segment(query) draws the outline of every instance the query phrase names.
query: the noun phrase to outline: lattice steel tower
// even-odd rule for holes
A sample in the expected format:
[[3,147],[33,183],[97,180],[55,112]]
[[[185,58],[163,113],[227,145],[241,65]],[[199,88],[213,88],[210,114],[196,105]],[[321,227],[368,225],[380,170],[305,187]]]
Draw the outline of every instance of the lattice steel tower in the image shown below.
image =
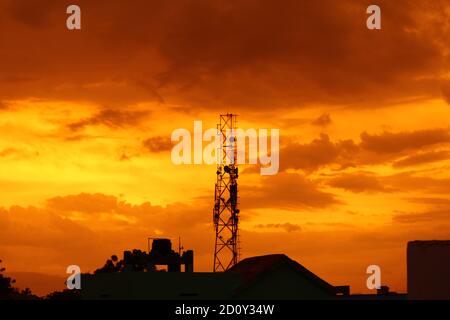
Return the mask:
[[215,186],[215,202],[213,212],[213,218],[216,237],[215,240],[214,263],[213,272],[225,271],[237,263],[239,258],[238,237],[238,225],[239,217],[238,200],[238,191],[237,180],[238,176],[237,157],[237,140],[235,136],[237,123],[236,122],[236,115],[230,114],[220,115],[220,121],[217,127],[217,133],[220,138],[220,144],[217,150],[217,180]]

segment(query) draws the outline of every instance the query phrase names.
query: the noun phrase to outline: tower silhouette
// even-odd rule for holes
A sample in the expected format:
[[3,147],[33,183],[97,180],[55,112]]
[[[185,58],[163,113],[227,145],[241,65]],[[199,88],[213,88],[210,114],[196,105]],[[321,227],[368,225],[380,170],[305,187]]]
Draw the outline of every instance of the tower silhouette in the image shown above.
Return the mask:
[[216,172],[217,178],[215,186],[215,200],[213,212],[213,219],[215,231],[215,242],[214,261],[213,272],[226,271],[237,263],[239,258],[238,237],[238,226],[239,216],[238,201],[238,189],[237,180],[238,176],[237,157],[237,142],[236,135],[237,115],[227,113],[224,115],[220,115],[220,120],[217,126],[217,133],[220,138],[220,143],[217,149],[217,170]]

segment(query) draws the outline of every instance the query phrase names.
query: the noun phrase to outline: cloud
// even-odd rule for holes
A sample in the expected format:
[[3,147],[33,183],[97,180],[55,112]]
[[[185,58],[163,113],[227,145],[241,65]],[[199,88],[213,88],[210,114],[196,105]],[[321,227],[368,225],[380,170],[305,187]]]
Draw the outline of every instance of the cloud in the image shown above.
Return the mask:
[[[432,11],[430,7],[417,8],[406,2],[386,3],[382,5],[385,11],[395,11],[395,15],[384,15],[384,22],[389,31],[389,37],[369,33],[361,25],[358,12],[365,13],[365,6],[360,3],[320,1],[313,4],[290,0],[281,7],[276,1],[266,2],[263,7],[254,0],[238,6],[232,1],[224,11],[222,4],[199,3],[188,8],[173,27],[173,38],[178,40],[162,42],[162,52],[172,63],[172,69],[167,72],[164,79],[168,82],[183,83],[199,97],[203,97],[205,93],[202,89],[209,89],[214,95],[222,87],[221,98],[234,104],[244,101],[245,104],[270,105],[273,100],[284,106],[289,95],[291,102],[319,101],[344,101],[352,94],[353,100],[363,96],[378,100],[375,92],[389,91],[389,95],[397,95],[386,88],[387,83],[394,85],[399,78],[407,82],[406,87],[416,87],[418,83],[407,78],[412,74],[441,70],[435,63],[443,60],[443,53],[435,46],[425,47],[422,41],[428,42],[425,36],[426,32],[415,14],[420,10]],[[231,86],[218,78],[225,74],[240,84],[239,88],[245,95],[225,90]],[[383,52],[375,50],[368,54],[366,50],[367,46],[384,48]],[[399,63],[403,54],[408,55],[409,63]],[[374,67],[374,60],[385,65],[382,69]],[[425,57],[436,57],[436,62],[426,61]],[[247,76],[252,72],[259,75],[257,79]],[[405,32],[409,28],[416,29],[416,34]],[[264,92],[263,96],[251,94],[257,92]],[[330,11],[323,11],[322,7],[327,7]],[[351,32],[351,40],[346,37]],[[301,93],[296,87],[302,87]],[[259,27],[264,21],[264,28]],[[347,89],[352,87],[352,93]]]
[[[203,213],[211,208],[200,205],[193,206],[176,203],[170,204],[164,207],[145,202],[138,204],[132,204],[121,200],[116,196],[97,193],[93,194],[85,193],[80,194],[55,197],[47,200],[46,208],[50,210],[56,210],[61,216],[73,218],[73,213],[78,213],[82,214],[86,221],[103,221],[107,224],[111,222],[114,226],[118,225],[124,228],[137,228],[139,229],[149,227],[148,232],[157,229],[165,233],[170,234],[178,229],[182,229],[188,223],[193,229],[210,220]],[[81,216],[75,215],[75,219]]]
[[274,223],[270,224],[260,224],[256,225],[256,228],[265,229],[281,229],[286,231],[287,232],[293,232],[300,231],[301,229],[300,225],[296,224],[288,223]]
[[450,133],[448,129],[429,129],[427,130],[421,130],[406,132],[390,133],[392,132],[384,132],[380,134],[371,135],[365,132],[361,134],[361,148],[380,153],[396,153],[407,150],[415,150],[442,143],[450,143]]
[[62,215],[55,214],[55,212],[44,208],[13,206],[8,209],[4,209],[0,211],[0,222],[2,226],[2,236],[0,240],[0,246],[27,247],[33,247],[39,249],[49,249],[65,251],[88,249],[90,242],[93,247],[97,245],[98,236],[86,227],[79,224],[66,218]]
[[445,198],[425,197],[417,197],[413,198],[409,198],[407,199],[409,202],[422,204],[426,204],[436,206],[446,206],[450,207],[450,199]]
[[[9,50],[0,52],[4,76],[36,80],[15,83],[6,81],[0,87],[0,97],[21,98],[32,96],[68,100],[88,100],[107,105],[125,105],[142,101],[193,106],[200,108],[220,108],[226,105],[249,110],[270,110],[274,107],[297,108],[311,103],[346,104],[351,107],[382,106],[384,102],[420,97],[425,98],[441,96],[438,87],[445,70],[449,36],[444,13],[447,2],[437,0],[433,2],[383,1],[379,3],[383,11],[383,29],[374,33],[364,26],[367,4],[356,1],[286,1],[282,4],[275,0],[265,1],[263,5],[258,1],[192,1],[135,0],[126,5],[103,0],[78,2],[84,14],[82,20],[83,32],[71,33],[64,26],[65,12],[59,1],[43,0],[39,12],[33,9],[32,1],[3,1],[0,8],[3,13],[2,29],[15,31],[4,33],[2,41]],[[53,50],[56,42],[59,50]]]
[[333,194],[321,191],[317,183],[307,179],[302,175],[294,173],[279,173],[278,175],[263,178],[261,186],[247,186],[241,190],[241,205],[243,209],[262,208],[269,208],[286,209],[290,210],[303,208],[307,209],[324,208],[341,203]]
[[410,202],[415,204],[426,205],[426,209],[422,211],[414,212],[408,212],[398,211],[393,217],[393,221],[403,224],[416,224],[419,226],[429,223],[435,226],[441,225],[450,222],[450,198],[434,197],[415,197],[406,199]]
[[9,106],[6,102],[0,101],[0,111],[9,109]]
[[[441,145],[450,144],[450,131],[446,128],[437,128],[424,130],[392,132],[383,132],[379,134],[370,134],[366,132],[361,133],[359,143],[351,139],[332,141],[328,135],[322,134],[308,143],[288,142],[280,151],[280,170],[285,171],[289,169],[300,169],[306,172],[312,172],[327,167],[337,170],[343,170],[349,167],[357,167],[363,165],[374,165],[392,162],[393,168],[398,168],[448,159],[448,152],[443,150],[436,151],[428,149]],[[246,172],[256,172],[255,170],[248,168]]]
[[110,109],[106,109],[99,112],[91,117],[69,124],[68,127],[73,131],[77,131],[87,126],[96,125],[104,125],[113,129],[117,128],[121,128],[129,126],[133,126],[140,123],[144,119],[148,116],[149,112],[147,111],[123,111]]
[[431,211],[416,213],[404,213],[395,215],[393,218],[394,221],[400,223],[414,224],[419,223],[432,223],[436,224],[437,221],[443,221],[447,222],[450,218],[450,213],[449,209],[444,211]]
[[24,149],[20,149],[12,147],[9,147],[4,149],[0,149],[0,158],[16,160],[21,159],[25,159],[34,158],[40,155],[38,151],[33,151]]
[[30,10],[30,6],[32,5],[32,1],[26,0],[21,3],[17,3],[16,1],[6,1],[6,7],[9,14],[17,21],[29,27],[34,28],[48,27],[49,20],[49,16],[52,12],[52,10],[56,4],[56,1],[50,0],[42,1],[42,12],[34,10]]
[[445,101],[450,105],[450,83],[447,83],[442,86],[442,94]]
[[402,172],[400,173],[382,177],[380,177],[381,182],[384,186],[388,186],[396,190],[405,192],[410,191],[416,191],[420,190],[424,195],[425,193],[432,194],[447,194],[448,188],[450,188],[450,179],[444,176],[443,177],[435,176],[431,177],[427,172],[423,173],[411,171],[409,172]]
[[313,140],[309,143],[305,144],[292,143],[280,150],[280,166],[282,171],[290,168],[295,169],[303,169],[309,171],[318,169],[324,166],[339,163],[340,165],[344,165],[350,162],[353,156],[358,150],[358,146],[351,140],[346,140],[335,142],[330,141],[329,135],[321,134],[320,137]]
[[47,206],[49,209],[53,209],[57,210],[61,212],[67,212],[76,211],[86,213],[110,213],[118,209],[119,204],[118,200],[115,196],[111,196],[98,193],[95,194],[81,193],[77,195],[58,196],[47,200]]
[[209,265],[201,258],[206,252],[210,252],[214,238],[211,232],[211,216],[205,213],[210,212],[211,206],[172,204],[165,207],[154,206],[149,203],[131,204],[111,195],[82,193],[77,195],[60,196],[48,199],[44,206],[39,206],[0,208],[0,224],[2,228],[2,235],[0,239],[0,249],[3,259],[9,262],[11,271],[31,271],[30,266],[33,265],[33,272],[52,274],[65,275],[65,268],[71,264],[78,264],[84,272],[90,271],[102,265],[111,254],[119,254],[123,251],[135,248],[147,249],[147,237],[166,237],[172,239],[174,246],[180,235],[186,249],[195,248],[198,262],[204,266]]
[[330,125],[332,122],[331,117],[328,113],[324,113],[313,121],[312,122],[313,125],[324,127]]
[[337,177],[333,178],[328,182],[330,186],[347,190],[353,192],[357,193],[364,192],[386,192],[390,189],[383,185],[382,181],[375,174],[371,173],[361,172],[356,173],[349,173],[343,174]]
[[446,193],[446,189],[450,187],[450,179],[444,177],[440,178],[430,177],[425,173],[415,172],[412,171],[408,172],[403,172],[396,174],[382,176],[375,173],[367,172],[342,173],[328,180],[327,182],[330,186],[347,190],[355,193],[366,192],[370,193],[377,192],[403,192],[420,191],[424,194],[433,194]]
[[7,149],[0,150],[0,157],[5,157],[19,153],[20,153],[20,151],[14,148],[5,148]]
[[151,137],[143,141],[142,144],[144,148],[151,152],[160,152],[167,151],[171,150],[172,146],[172,143],[170,138],[165,136],[154,136],[156,137]]
[[394,168],[401,168],[419,165],[439,161],[446,160],[450,158],[450,151],[429,151],[431,152],[420,153],[409,156],[396,161],[392,164]]

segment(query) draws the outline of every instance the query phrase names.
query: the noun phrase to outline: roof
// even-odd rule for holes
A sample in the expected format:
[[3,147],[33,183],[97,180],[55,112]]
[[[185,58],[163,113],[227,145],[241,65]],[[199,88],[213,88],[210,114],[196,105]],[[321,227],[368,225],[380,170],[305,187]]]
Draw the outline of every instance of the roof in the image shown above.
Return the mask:
[[416,240],[414,241],[409,241],[408,243],[408,247],[415,246],[413,247],[422,246],[450,246],[450,240]]
[[335,287],[322,279],[297,262],[282,254],[272,254],[270,255],[258,256],[244,259],[232,267],[227,272],[237,273],[241,274],[243,281],[242,285],[237,290],[240,291],[252,285],[256,281],[277,267],[283,264],[287,265],[300,274],[325,291],[335,296],[336,292]]

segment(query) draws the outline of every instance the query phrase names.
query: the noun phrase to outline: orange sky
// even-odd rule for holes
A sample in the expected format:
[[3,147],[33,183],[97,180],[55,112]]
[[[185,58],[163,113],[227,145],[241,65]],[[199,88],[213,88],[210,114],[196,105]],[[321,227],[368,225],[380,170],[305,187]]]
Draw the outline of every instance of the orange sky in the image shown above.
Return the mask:
[[[377,1],[382,11],[382,31],[369,31],[365,26],[367,1],[155,1],[76,1],[82,9],[82,31],[68,31],[65,27],[66,7],[73,2],[42,0],[37,8],[32,1],[0,1],[0,257],[8,271],[19,276],[25,272],[63,277],[68,264],[79,264],[84,272],[100,267],[109,256],[133,248],[146,249],[148,237],[182,238],[184,247],[195,249],[195,270],[212,270],[213,239],[212,213],[215,167],[206,165],[173,165],[170,158],[170,133],[177,128],[193,129],[193,120],[202,120],[205,128],[214,128],[220,113],[237,112],[241,128],[279,128],[281,133],[280,174],[263,177],[250,167],[241,168],[240,180],[242,257],[271,253],[285,253],[334,285],[352,285],[352,292],[366,292],[366,267],[374,263],[381,267],[383,283],[398,291],[406,291],[406,242],[412,239],[450,239],[450,46],[449,1]],[[31,288],[39,293],[50,289],[41,283]],[[19,286],[34,284],[29,276]]]

